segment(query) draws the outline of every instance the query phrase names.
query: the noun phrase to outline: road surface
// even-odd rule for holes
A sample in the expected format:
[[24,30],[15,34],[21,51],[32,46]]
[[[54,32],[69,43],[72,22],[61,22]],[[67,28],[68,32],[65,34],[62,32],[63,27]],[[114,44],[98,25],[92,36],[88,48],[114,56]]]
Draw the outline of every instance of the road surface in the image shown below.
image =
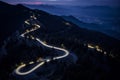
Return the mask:
[[[22,68],[25,68],[26,64],[23,64],[18,67],[17,66],[17,70],[16,68],[14,72],[18,75],[26,75],[31,73],[43,65],[44,65],[45,62],[47,62],[47,63],[51,61],[52,60],[57,60],[65,57],[69,55],[69,51],[65,49],[53,46],[47,44],[42,41],[38,38],[32,37],[34,36],[30,37],[25,36],[25,35],[38,29],[41,27],[40,25],[35,23],[35,25],[34,23],[35,27],[29,30],[27,30],[23,33],[20,35],[20,36],[24,38],[25,37],[29,38],[34,39],[44,46],[46,47],[55,49],[63,52],[64,54],[65,55],[54,57],[52,58],[54,59],[48,59],[50,58],[46,59],[43,59],[43,61],[39,62],[40,63],[31,69],[25,72],[21,71]],[[27,21],[26,19],[25,24],[30,25],[31,23],[30,24],[28,19]],[[30,17],[34,20],[36,20],[38,19],[34,16],[32,16]],[[30,64],[34,64],[34,62],[30,62]]]

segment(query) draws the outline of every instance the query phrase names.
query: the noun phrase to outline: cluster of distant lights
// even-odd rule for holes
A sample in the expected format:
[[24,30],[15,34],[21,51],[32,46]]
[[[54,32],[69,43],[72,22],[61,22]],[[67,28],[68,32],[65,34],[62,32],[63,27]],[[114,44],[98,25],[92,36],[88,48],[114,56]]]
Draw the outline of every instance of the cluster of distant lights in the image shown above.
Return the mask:
[[[89,47],[87,48],[95,49],[99,52],[103,52],[103,51],[98,45],[94,46],[90,44],[86,45]],[[106,51],[104,51],[105,56],[106,55]]]
[[[87,43],[87,47],[90,49],[93,49],[94,51],[94,49],[98,51],[99,52],[104,53],[104,55],[107,55],[107,52],[103,50],[102,51],[102,47],[101,49],[98,45],[88,44]],[[115,58],[115,55],[114,55],[110,53],[109,56],[113,58]],[[85,43],[85,45],[86,45],[86,44]]]

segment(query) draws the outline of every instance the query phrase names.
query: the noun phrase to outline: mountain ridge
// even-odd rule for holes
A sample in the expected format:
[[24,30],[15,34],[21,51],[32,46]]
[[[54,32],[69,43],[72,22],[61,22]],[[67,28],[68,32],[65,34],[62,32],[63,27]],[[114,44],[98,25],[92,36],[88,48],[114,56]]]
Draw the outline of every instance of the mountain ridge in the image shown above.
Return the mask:
[[[37,10],[35,9],[33,10],[25,8],[21,5],[17,5],[19,6],[13,6],[16,8],[11,8],[11,10],[8,10],[10,9],[6,7],[6,11],[2,12],[5,14],[0,14],[0,21],[1,21],[0,25],[4,26],[5,27],[1,27],[0,35],[4,36],[5,38],[0,41],[3,42],[3,43],[0,50],[0,58],[1,58],[0,62],[1,67],[0,70],[0,79],[3,80],[31,80],[29,79],[36,80],[43,79],[52,80],[61,79],[59,80],[64,80],[68,79],[69,80],[78,79],[78,78],[82,80],[95,80],[102,79],[106,80],[110,79],[114,80],[115,78],[119,78],[118,72],[120,71],[119,67],[120,55],[119,51],[120,41],[104,34],[96,31],[86,29],[79,27],[75,24],[69,21],[67,21],[60,16],[50,14],[41,10]],[[45,57],[50,56],[57,55],[55,50],[51,49],[48,50],[38,43],[33,39],[23,38],[20,37],[20,34],[28,31],[35,26],[31,24],[31,27],[25,25],[25,21],[29,19],[29,18],[35,16],[39,22],[35,21],[37,23],[41,22],[41,28],[33,32],[29,33],[30,35],[31,36],[25,35],[28,37],[33,38],[31,35],[40,39],[47,44],[53,45],[64,48],[75,54],[78,58],[78,59],[76,63],[72,63],[67,57],[69,63],[66,63],[64,59],[59,61],[54,61],[44,65],[44,66],[35,72],[29,75],[26,75],[26,77],[13,74],[13,72],[16,68],[22,64],[39,59],[43,58],[43,54]],[[27,67],[31,67],[31,65],[27,65]],[[5,9],[0,9],[1,11]],[[10,12],[12,13],[7,13]],[[33,23],[34,25],[34,20]],[[2,59],[1,56],[3,57]]]

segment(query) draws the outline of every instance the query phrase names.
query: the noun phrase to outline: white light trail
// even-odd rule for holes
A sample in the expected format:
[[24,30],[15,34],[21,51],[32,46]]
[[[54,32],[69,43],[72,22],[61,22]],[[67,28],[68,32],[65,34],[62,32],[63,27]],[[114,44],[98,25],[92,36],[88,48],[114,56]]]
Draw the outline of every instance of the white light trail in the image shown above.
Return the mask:
[[[19,71],[27,65],[25,64],[23,64],[18,67],[15,71],[16,74],[21,75],[25,75],[29,74],[34,71],[41,66],[46,62],[50,62],[52,60],[50,59],[42,59],[44,60],[30,70],[25,72],[23,72]],[[53,48],[54,49],[59,50],[65,53],[64,55],[55,57],[52,59],[54,60],[63,58],[69,55],[69,52],[66,50],[62,48],[59,48],[54,46],[48,45],[39,39],[38,38],[34,38],[33,36],[29,37],[26,38],[29,38],[34,39],[44,46],[49,48]],[[37,27],[33,29],[33,28],[30,30],[28,30],[19,36],[24,37],[25,37],[25,34],[29,34],[28,33],[36,30],[41,27],[39,26],[41,25],[35,24],[33,24]],[[27,21],[24,22],[29,25],[30,23]],[[33,64],[35,62],[29,62],[29,64]],[[34,17],[36,16],[30,18],[36,19],[38,18]],[[38,60],[37,62],[39,62]]]
[[46,62],[42,62],[40,63],[36,66],[30,70],[26,72],[22,72],[20,71],[22,67],[23,68],[27,65],[24,64],[18,67],[15,71],[16,74],[21,75],[26,75],[34,71],[45,63]]

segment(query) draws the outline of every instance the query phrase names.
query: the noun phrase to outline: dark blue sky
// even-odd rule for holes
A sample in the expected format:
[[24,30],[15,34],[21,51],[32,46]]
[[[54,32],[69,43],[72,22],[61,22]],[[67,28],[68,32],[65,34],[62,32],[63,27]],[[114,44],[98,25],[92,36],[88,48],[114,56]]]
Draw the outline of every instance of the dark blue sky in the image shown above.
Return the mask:
[[2,1],[14,4],[20,3],[27,4],[54,4],[67,5],[111,5],[109,6],[114,5],[119,5],[120,1],[120,0],[0,0]]

